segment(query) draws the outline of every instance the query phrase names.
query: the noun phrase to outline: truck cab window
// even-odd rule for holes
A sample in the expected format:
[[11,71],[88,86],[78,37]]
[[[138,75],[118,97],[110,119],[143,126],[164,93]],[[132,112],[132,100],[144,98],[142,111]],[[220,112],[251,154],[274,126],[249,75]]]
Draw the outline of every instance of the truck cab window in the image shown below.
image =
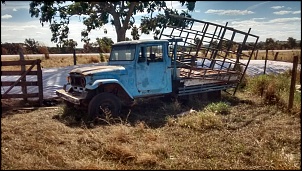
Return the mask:
[[155,45],[151,46],[147,46],[146,49],[147,61],[150,62],[163,62],[163,50],[162,45]]
[[127,46],[113,46],[112,49],[110,57],[111,62],[112,61],[130,61],[134,59],[135,53],[135,45],[131,45]]

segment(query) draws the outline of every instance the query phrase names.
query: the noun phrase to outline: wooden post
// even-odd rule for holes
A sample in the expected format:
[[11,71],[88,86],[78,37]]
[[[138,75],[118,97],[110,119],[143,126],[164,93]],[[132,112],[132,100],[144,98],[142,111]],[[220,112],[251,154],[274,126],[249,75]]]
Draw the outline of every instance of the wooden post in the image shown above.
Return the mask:
[[279,52],[276,52],[275,56],[274,57],[274,61],[278,60],[277,59],[277,55],[278,57]]
[[258,52],[259,51],[258,49],[255,53],[257,54],[254,55],[254,59],[257,60]]
[[37,76],[39,95],[38,94],[39,98],[39,105],[42,106],[43,104],[43,80],[41,66],[41,60],[39,59],[38,58],[36,63],[37,65]]
[[[23,94],[27,94],[27,87],[25,81],[26,83],[26,75],[25,77],[21,79],[21,83],[22,82],[25,84],[21,86],[21,89]],[[24,61],[24,56],[23,52],[22,45],[19,46],[19,51],[20,61]],[[26,69],[25,65],[21,65],[21,71],[24,72],[25,72]],[[25,97],[23,99],[26,103],[28,99]]]
[[76,51],[74,46],[73,51],[73,53],[74,65],[76,65]]
[[295,90],[296,79],[297,71],[298,60],[298,56],[294,56],[293,64],[292,73],[291,79],[290,92],[289,96],[288,111],[290,111],[292,109],[293,105],[294,96]]
[[264,67],[264,76],[266,73],[266,68],[268,55],[268,50],[266,50],[265,64]]

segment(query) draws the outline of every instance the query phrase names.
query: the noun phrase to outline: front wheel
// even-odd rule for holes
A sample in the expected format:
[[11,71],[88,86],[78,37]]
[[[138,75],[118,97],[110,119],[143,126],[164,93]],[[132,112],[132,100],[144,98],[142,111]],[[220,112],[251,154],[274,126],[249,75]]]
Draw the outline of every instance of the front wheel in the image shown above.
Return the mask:
[[110,117],[115,117],[119,115],[121,108],[121,103],[119,99],[114,94],[110,93],[101,93],[92,98],[92,99],[89,104],[88,109],[89,118],[93,120],[98,119],[96,118],[107,119]]

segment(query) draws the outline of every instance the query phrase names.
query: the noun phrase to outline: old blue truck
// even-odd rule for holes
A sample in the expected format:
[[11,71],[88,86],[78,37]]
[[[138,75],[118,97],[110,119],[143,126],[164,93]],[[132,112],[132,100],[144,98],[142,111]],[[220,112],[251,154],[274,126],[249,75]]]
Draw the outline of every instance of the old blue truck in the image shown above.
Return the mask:
[[[161,32],[158,40],[144,40],[124,41],[116,43],[112,46],[108,64],[103,66],[81,67],[74,69],[70,72],[66,83],[61,90],[57,90],[56,94],[65,101],[72,104],[86,107],[91,118],[101,117],[109,113],[112,115],[117,116],[123,106],[130,106],[134,104],[136,99],[153,97],[168,96],[178,97],[209,92],[228,91],[233,90],[234,95],[244,75],[256,46],[258,40],[258,36],[250,34],[250,28],[248,32],[243,32],[230,27],[207,22],[179,16],[173,16],[188,24],[179,26],[167,24]],[[236,34],[240,34],[240,41],[235,41]],[[244,48],[250,50],[250,53],[243,53]],[[193,27],[193,23],[198,23],[198,28]],[[239,62],[243,58],[248,62]]]

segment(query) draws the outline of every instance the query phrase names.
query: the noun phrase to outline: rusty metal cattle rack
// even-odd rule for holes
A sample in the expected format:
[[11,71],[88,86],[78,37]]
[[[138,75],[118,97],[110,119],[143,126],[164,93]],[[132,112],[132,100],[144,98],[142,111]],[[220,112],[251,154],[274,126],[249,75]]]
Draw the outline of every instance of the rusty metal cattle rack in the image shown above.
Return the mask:
[[[40,66],[41,60],[39,59],[35,60],[30,60],[8,61],[1,61],[1,76],[13,76],[10,78],[14,79],[14,76],[21,76],[16,80],[3,81],[1,78],[1,87],[2,89],[4,85],[10,87],[4,91],[3,95],[1,92],[1,99],[18,98],[22,98],[27,101],[27,98],[31,98],[38,97],[39,99],[39,105],[42,106],[43,104],[43,92],[42,75],[41,64]],[[7,71],[2,69],[2,66],[20,66],[24,68],[27,66],[28,65],[29,65],[28,69],[27,69],[23,71],[22,70],[16,71],[18,70],[10,71],[12,70]],[[20,87],[22,91],[22,94],[16,94],[8,93],[16,86]],[[28,93],[27,90],[27,86],[37,86],[38,93]],[[26,80],[26,76],[29,76],[36,76],[36,81],[30,80]],[[33,70],[35,66],[36,66],[36,70]]]
[[[229,24],[221,25],[209,22],[194,19],[176,15],[171,15],[171,17],[160,33],[159,39],[181,38],[183,41],[178,43],[178,47],[176,56],[172,54],[173,58],[176,58],[177,64],[176,62],[177,68],[186,68],[186,72],[182,72],[182,77],[189,78],[196,77],[197,74],[201,77],[218,81],[223,77],[226,88],[230,87],[234,87],[234,94],[243,78],[248,66],[253,53],[254,53],[259,37],[250,33],[251,29],[250,27],[247,33],[227,26]],[[234,80],[229,80],[224,78],[230,78],[235,74],[238,78],[234,83]],[[245,50],[249,50],[249,52],[242,53]],[[241,60],[245,60],[245,62],[241,62]],[[231,86],[227,84],[232,84]]]

